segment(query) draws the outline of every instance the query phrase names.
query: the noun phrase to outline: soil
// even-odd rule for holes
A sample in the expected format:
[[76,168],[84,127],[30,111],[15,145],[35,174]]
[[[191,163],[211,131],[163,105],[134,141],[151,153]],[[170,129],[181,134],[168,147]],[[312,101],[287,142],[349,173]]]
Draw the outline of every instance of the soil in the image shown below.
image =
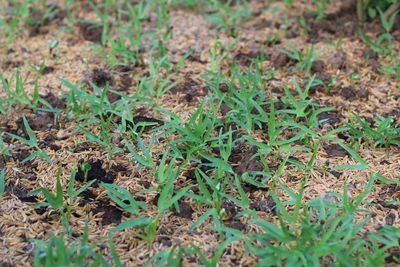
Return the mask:
[[[82,187],[85,183],[84,162],[90,167],[85,180],[97,180],[76,198],[76,206],[69,222],[74,233],[81,235],[84,220],[88,219],[90,245],[107,236],[108,231],[120,223],[138,216],[124,211],[108,197],[106,191],[99,183],[111,183],[122,186],[132,193],[137,201],[144,201],[148,209],[141,211],[140,217],[156,218],[159,195],[155,192],[159,183],[154,176],[154,171],[140,166],[127,151],[114,153],[112,158],[108,157],[109,148],[92,142],[83,142],[88,137],[77,128],[82,122],[73,116],[68,87],[57,78],[62,78],[74,85],[80,83],[89,95],[96,93],[91,83],[100,88],[108,86],[107,97],[111,105],[118,105],[122,97],[117,92],[133,98],[137,98],[137,88],[141,77],[149,76],[148,51],[142,48],[143,64],[113,67],[87,47],[102,44],[103,27],[95,23],[99,18],[85,1],[80,1],[72,10],[78,21],[68,30],[60,30],[69,25],[63,1],[53,6],[53,14],[45,19],[42,10],[33,10],[33,19],[42,20],[41,24],[28,24],[26,29],[0,56],[1,74],[8,80],[18,68],[24,81],[28,94],[33,95],[36,77],[29,65],[44,66],[39,83],[39,96],[48,103],[39,103],[36,110],[27,105],[13,106],[8,114],[0,114],[0,134],[6,146],[15,145],[10,155],[0,159],[0,169],[5,169],[5,194],[0,199],[0,266],[33,266],[34,249],[29,239],[47,240],[51,232],[59,234],[64,229],[57,215],[48,208],[33,209],[32,206],[44,202],[43,195],[28,196],[29,192],[42,186],[54,192],[57,169],[61,168],[64,191],[72,170],[76,170],[76,188]],[[283,84],[295,95],[299,96],[291,80],[304,86],[313,75],[321,82],[310,87],[309,98],[317,105],[313,108],[336,107],[332,110],[323,112],[316,117],[324,122],[312,129],[322,136],[328,132],[343,127],[354,112],[371,122],[378,116],[393,116],[395,122],[400,123],[400,83],[395,75],[383,74],[380,69],[394,63],[372,49],[360,39],[358,32],[360,28],[373,40],[384,31],[378,19],[362,22],[357,21],[353,0],[330,1],[327,17],[320,22],[310,10],[315,8],[310,1],[300,1],[297,6],[290,8],[278,2],[249,1],[253,16],[240,27],[236,46],[229,51],[218,49],[217,56],[228,52],[220,64],[222,74],[229,77],[231,67],[257,69],[253,61],[262,54],[265,59],[256,66],[265,79],[264,100],[274,99],[276,112],[287,108]],[[206,18],[209,14],[176,5],[169,13],[173,35],[166,45],[171,62],[176,62],[187,52],[192,51],[171,80],[179,82],[159,99],[152,99],[156,104],[134,106],[132,121],[125,121],[128,127],[133,128],[140,123],[150,123],[139,130],[146,146],[153,137],[152,153],[154,162],[160,162],[160,154],[169,151],[168,143],[180,136],[158,137],[159,129],[171,118],[159,110],[166,110],[180,116],[186,123],[194,111],[209,94],[227,94],[231,91],[239,91],[241,85],[222,81],[213,88],[206,80],[205,75],[212,65],[211,49],[216,46],[216,40],[225,47],[234,40],[229,33],[214,30]],[[275,200],[270,194],[272,181],[259,174],[267,163],[270,174],[275,175],[285,155],[290,158],[279,181],[295,193],[306,173],[296,170],[299,164],[306,165],[312,153],[305,151],[282,152],[277,160],[272,153],[260,154],[258,148],[242,138],[246,133],[238,124],[229,120],[233,107],[224,100],[218,113],[223,123],[213,130],[213,136],[233,130],[232,139],[236,141],[227,163],[238,177],[248,174],[257,182],[263,182],[264,188],[242,180],[241,186],[250,200],[250,209],[269,222],[279,225]],[[220,241],[219,235],[213,228],[212,218],[193,230],[188,229],[211,207],[186,196],[161,217],[154,244],[149,250],[147,242],[137,237],[141,229],[131,228],[113,234],[116,250],[126,266],[142,266],[155,254],[179,245],[187,247],[195,243],[210,260]],[[349,198],[353,199],[367,187],[369,177],[364,170],[330,170],[335,166],[357,164],[350,154],[338,144],[324,141],[316,156],[313,169],[308,172],[304,195],[304,202],[321,196],[334,202],[341,200],[327,192],[343,193],[343,186],[348,185]],[[371,205],[361,204],[367,213],[355,215],[359,222],[370,214],[372,218],[363,228],[363,232],[373,232],[384,225],[400,227],[398,206],[387,202],[400,200],[400,186],[377,181],[365,201]],[[395,180],[400,172],[400,146],[392,146],[386,149],[373,147],[361,142],[358,152],[368,163],[371,169]],[[246,209],[225,196],[222,200],[223,225],[248,235],[260,230],[240,212]],[[207,159],[202,158],[181,171],[175,185],[179,190],[191,184],[190,194],[201,194],[195,172],[196,167],[213,178],[214,173]],[[245,251],[246,242],[238,241],[228,246],[220,261],[220,266],[254,266],[258,259]],[[290,50],[289,40],[298,48],[309,48],[313,43],[320,56],[312,64],[310,75],[294,70],[297,62],[280,50]],[[28,137],[23,121],[24,115],[38,140],[39,148],[45,151],[55,163],[51,164],[37,157],[25,163],[20,163],[35,151],[6,133]],[[268,123],[250,133],[256,142],[269,144]],[[392,30],[392,49],[400,55],[400,20],[397,20]],[[155,31],[157,14],[152,10],[150,17],[143,21],[144,31]],[[183,266],[195,266],[200,264],[199,256],[184,256]],[[393,249],[385,259],[386,263],[395,263],[400,251]],[[334,136],[349,145],[351,134],[346,130]],[[119,147],[126,133],[113,132],[113,144]],[[276,195],[283,202],[292,198],[282,190],[277,190]],[[285,129],[280,140],[294,137],[295,132]],[[59,40],[59,45],[49,53],[48,41]],[[242,197],[228,186],[226,194],[238,199]],[[301,28],[298,23],[302,15],[309,29]],[[107,259],[111,258],[109,247],[101,249]],[[0,90],[1,104],[8,98],[4,90]],[[215,148],[209,153],[216,157],[220,156],[220,148]],[[100,125],[91,125],[90,130],[97,135]],[[131,140],[135,149],[141,154],[135,140]],[[269,114],[270,104],[261,107]],[[116,117],[113,123],[120,124],[122,118]],[[106,111],[101,111],[104,117],[112,115]],[[0,44],[6,36],[0,32]],[[358,73],[359,79],[351,79],[354,73]],[[300,140],[295,145],[304,146]],[[260,115],[256,109],[251,113]],[[232,185],[236,181],[230,177]]]

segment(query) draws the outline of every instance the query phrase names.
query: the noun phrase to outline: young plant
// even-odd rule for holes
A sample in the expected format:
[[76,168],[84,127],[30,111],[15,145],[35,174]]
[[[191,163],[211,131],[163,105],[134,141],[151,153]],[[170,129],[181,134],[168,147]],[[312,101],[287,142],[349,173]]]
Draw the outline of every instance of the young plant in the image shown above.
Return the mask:
[[20,1],[10,0],[12,1],[7,1],[0,4],[0,27],[5,34],[5,41],[0,43],[0,47],[6,53],[8,53],[11,42],[20,36],[23,29],[23,23],[22,23],[25,19],[29,17],[30,13],[30,6],[29,8],[30,1],[24,0],[26,1]]
[[38,156],[43,159],[47,161],[48,163],[53,164],[53,162],[46,152],[39,147],[39,144],[37,139],[34,133],[30,127],[27,120],[25,116],[23,116],[23,123],[27,134],[29,138],[30,139],[25,139],[19,136],[9,133],[7,133],[7,134],[23,143],[28,146],[31,147],[35,148],[36,151],[29,156],[20,162],[24,163]]
[[5,169],[2,169],[2,170],[0,174],[0,198],[2,197],[5,191]]
[[396,0],[357,0],[356,9],[358,19],[362,21],[366,19],[368,14],[370,17],[375,18],[378,9],[379,10],[385,10],[384,16],[387,19],[394,13],[398,11],[400,7],[400,3]]
[[6,162],[8,157],[10,157],[13,155],[9,152],[13,149],[14,146],[11,145],[11,146],[5,144],[3,140],[3,134],[0,134],[0,154],[2,158],[1,160],[4,162]]
[[151,150],[152,146],[155,141],[155,138],[152,138],[149,142],[148,146],[147,148],[143,142],[143,139],[139,136],[135,136],[135,139],[137,139],[137,146],[140,150],[143,155],[143,156],[138,153],[128,140],[124,139],[124,142],[125,146],[128,150],[133,156],[133,161],[137,161],[138,163],[137,169],[142,169],[140,168],[145,167],[150,170],[153,170],[154,166]]
[[46,200],[46,202],[35,205],[33,208],[37,208],[50,206],[57,212],[61,214],[63,214],[65,205],[64,199],[64,195],[61,182],[60,179],[61,174],[61,170],[59,167],[56,177],[56,193],[54,194],[50,192],[47,188],[41,187],[30,192],[28,195],[31,196],[41,193],[43,194]]
[[143,234],[138,234],[136,235],[148,243],[148,247],[150,247],[156,237],[159,222],[162,216],[164,216],[165,211],[173,207],[177,203],[179,199],[183,197],[191,187],[190,185],[181,190],[174,190],[174,183],[180,172],[180,167],[175,167],[175,158],[168,163],[166,161],[168,155],[164,154],[160,164],[154,172],[155,175],[159,184],[158,188],[156,190],[159,194],[157,205],[158,210],[156,218],[151,218],[141,217],[128,220],[122,223],[110,231],[113,232],[132,227],[139,227],[143,229],[145,233]]
[[323,50],[321,50],[315,54],[314,48],[314,44],[312,44],[310,49],[305,50],[305,52],[302,52],[298,50],[297,49],[293,43],[289,40],[288,42],[290,47],[292,51],[288,51],[283,49],[280,49],[280,51],[296,61],[297,61],[297,63],[294,69],[294,71],[299,70],[304,71],[304,74],[307,75],[310,73],[312,66],[313,62],[319,57]]
[[224,2],[217,0],[211,0],[206,3],[210,6],[209,7],[214,13],[207,17],[208,21],[209,19],[215,27],[216,30],[222,30],[224,31],[233,37],[238,37],[238,30],[239,26],[247,20],[251,15],[251,9],[249,5],[246,0],[236,1],[236,5],[232,8],[232,0],[229,0]]
[[[92,245],[89,245],[89,233],[87,220],[86,219],[83,235],[75,240],[74,239],[71,232],[67,230],[57,237],[52,233],[50,233],[50,238],[46,241],[35,239],[29,240],[35,245],[34,262],[35,266],[43,266],[47,267],[56,266],[84,266],[90,263],[90,266],[99,266],[110,267],[110,266],[100,253],[93,252],[100,241]],[[116,259],[114,256],[113,258],[116,264],[117,263]]]
[[213,137],[212,135],[213,129],[221,125],[221,121],[217,117],[216,111],[219,109],[220,102],[214,110],[205,110],[206,103],[213,105],[213,101],[205,98],[198,108],[194,112],[190,117],[189,122],[184,122],[180,117],[173,113],[166,110],[161,110],[171,117],[171,120],[164,125],[159,127],[158,130],[167,129],[166,133],[163,133],[164,136],[167,133],[176,133],[180,137],[170,142],[170,146],[179,158],[184,158],[189,161],[190,160],[197,161],[197,158],[201,152],[207,153],[210,149],[209,145],[218,140],[218,137]]
[[[353,253],[359,252],[359,247],[361,244],[361,251],[365,242],[361,240],[355,240],[354,238],[360,231],[366,220],[357,225],[354,219],[354,215],[346,216],[340,216],[339,208],[323,199],[315,199],[309,202],[304,210],[304,215],[298,217],[299,223],[295,224],[284,214],[278,214],[280,225],[277,226],[265,220],[257,219],[252,220],[265,232],[261,234],[252,234],[250,238],[250,246],[252,253],[260,258],[259,262],[260,266],[270,266],[279,265],[284,262],[298,266],[317,266],[323,261],[332,257],[339,263],[351,262],[356,263],[358,257],[353,257]],[[343,247],[349,248],[344,252]],[[278,212],[282,212],[283,205]]]
[[105,188],[106,188],[108,196],[120,207],[125,210],[132,214],[139,215],[140,209],[148,210],[144,202],[140,201],[136,201],[132,195],[130,194],[128,190],[120,186],[103,182],[99,184]]
[[76,191],[74,191],[75,179],[76,172],[74,171],[72,172],[67,191],[67,200],[64,199],[64,193],[63,191],[60,176],[61,178],[61,170],[59,167],[56,177],[56,193],[51,193],[47,188],[41,187],[32,191],[28,194],[29,196],[36,195],[41,193],[45,196],[46,202],[35,205],[33,208],[38,208],[50,206],[58,213],[62,215],[64,219],[68,219],[70,217],[72,210],[77,204],[73,203],[75,198],[81,193],[87,189],[96,180],[93,180],[86,184],[82,187]]
[[[41,76],[39,72],[37,75],[35,81],[33,96],[29,96],[26,90],[25,85],[27,82],[28,76],[24,80],[20,74],[20,72],[18,68],[11,76],[8,80],[0,72],[0,77],[3,87],[3,89],[9,98],[16,102],[21,109],[24,106],[28,106],[33,109],[36,110],[39,102],[47,106],[49,104],[39,97],[39,87],[38,83]],[[15,80],[14,91],[13,89],[14,78]]]
[[161,97],[176,85],[179,81],[172,82],[171,78],[176,74],[174,73],[169,74],[165,77],[162,76],[162,70],[170,71],[172,69],[172,65],[169,63],[169,59],[168,55],[166,55],[155,61],[153,57],[149,57],[149,73],[148,77],[143,77],[139,78],[140,82],[136,92],[136,96],[140,97],[147,96],[151,96],[155,98],[155,103],[158,107]]
[[395,124],[393,117],[390,116],[386,118],[382,117],[378,115],[375,119],[376,127],[371,126],[370,123],[360,118],[357,114],[353,113],[354,117],[350,118],[350,123],[343,122],[350,129],[348,130],[351,135],[351,139],[355,141],[362,138],[367,144],[372,145],[372,144],[376,147],[383,147],[387,148],[393,145],[400,146],[400,123]]

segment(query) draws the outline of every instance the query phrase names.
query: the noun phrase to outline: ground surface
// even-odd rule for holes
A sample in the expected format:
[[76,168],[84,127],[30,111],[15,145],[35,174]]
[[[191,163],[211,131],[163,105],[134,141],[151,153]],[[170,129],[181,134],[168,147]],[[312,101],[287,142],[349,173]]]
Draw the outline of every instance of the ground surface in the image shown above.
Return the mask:
[[[55,192],[57,170],[61,167],[61,179],[65,193],[73,169],[78,170],[76,188],[84,186],[84,172],[78,167],[85,162],[92,166],[87,178],[118,185],[128,190],[139,201],[143,201],[148,208],[135,215],[121,208],[107,194],[107,190],[96,182],[74,200],[75,206],[68,220],[74,237],[82,236],[85,219],[88,219],[89,243],[99,242],[94,250],[110,261],[111,257],[107,236],[109,231],[122,222],[138,217],[155,218],[158,212],[157,205],[158,195],[156,190],[160,183],[149,168],[138,168],[138,162],[124,146],[123,137],[128,138],[112,125],[110,143],[103,146],[95,142],[79,143],[89,138],[78,126],[90,120],[98,120],[98,114],[82,119],[83,113],[75,117],[71,102],[65,96],[71,91],[58,77],[75,84],[81,82],[89,94],[95,94],[90,81],[102,89],[108,83],[110,89],[120,93],[107,93],[109,101],[116,103],[130,96],[137,96],[140,79],[149,75],[147,51],[143,53],[144,65],[111,68],[104,59],[90,50],[89,46],[100,42],[101,36],[91,28],[75,22],[70,31],[59,30],[68,25],[63,4],[58,12],[41,27],[24,29],[21,35],[10,43],[9,50],[0,55],[0,65],[3,76],[9,80],[18,67],[28,93],[33,94],[36,76],[31,66],[45,65],[38,82],[39,94],[54,108],[62,110],[56,118],[53,112],[35,111],[27,105],[14,104],[6,114],[0,115],[0,128],[5,147],[14,146],[0,164],[0,168],[5,170],[6,190],[0,202],[0,260],[3,266],[32,266],[35,247],[30,239],[48,240],[50,232],[59,235],[64,231],[59,214],[50,207],[35,209],[31,206],[45,201],[43,195],[27,196],[30,191],[43,186]],[[171,116],[162,110],[174,113],[186,122],[204,99],[216,94],[204,77],[207,70],[213,69],[212,49],[219,41],[222,48],[238,40],[231,50],[216,49],[217,57],[226,52],[226,56],[217,64],[217,68],[229,80],[233,60],[239,66],[255,70],[252,59],[264,56],[256,63],[263,77],[262,90],[267,101],[273,98],[276,110],[288,109],[280,99],[287,97],[282,85],[287,85],[295,95],[294,79],[304,88],[306,79],[313,75],[324,83],[310,88],[309,98],[320,107],[336,107],[332,110],[320,113],[318,119],[328,119],[316,127],[310,128],[321,136],[331,130],[344,127],[343,121],[348,121],[354,112],[370,123],[378,116],[393,116],[394,123],[400,123],[400,84],[395,75],[382,74],[378,68],[394,64],[392,59],[377,54],[359,37],[358,28],[362,28],[371,39],[375,40],[384,31],[378,19],[361,24],[357,20],[350,1],[337,1],[330,5],[327,18],[320,23],[307,10],[314,8],[306,1],[300,1],[291,8],[277,2],[251,1],[251,16],[240,26],[236,39],[226,32],[213,29],[202,10],[190,10],[186,7],[174,6],[169,13],[172,35],[166,46],[171,64],[175,65],[182,56],[193,50],[169,81],[177,82],[169,91],[158,98],[144,93],[143,97],[156,101],[153,106],[135,99],[132,123],[151,122],[143,131],[142,137],[146,145],[154,138],[151,152],[154,165],[160,164],[163,152],[170,151],[169,142],[180,137],[177,133],[162,135],[165,129],[155,128],[165,125]],[[396,182],[400,172],[400,155],[398,146],[379,148],[364,142],[353,149],[368,163],[369,169],[347,169],[331,170],[334,166],[358,164],[356,159],[337,143],[325,140],[319,143],[312,169],[301,168],[312,158],[313,151],[280,151],[276,159],[269,153],[258,153],[261,149],[242,139],[236,143],[227,162],[232,168],[232,175],[266,170],[260,158],[264,158],[272,178],[264,182],[264,189],[243,181],[242,186],[250,201],[249,206],[263,220],[278,224],[275,202],[270,195],[275,178],[296,194],[304,186],[303,203],[320,196],[338,203],[339,198],[327,192],[342,194],[345,186],[350,200],[354,200],[368,185],[371,173],[379,173]],[[155,239],[149,248],[148,243],[137,236],[143,229],[131,227],[114,233],[113,240],[121,261],[127,266],[141,266],[160,251],[168,251],[175,246],[190,248],[193,243],[208,257],[214,256],[214,249],[222,242],[221,235],[213,228],[214,222],[210,217],[196,229],[189,228],[213,205],[201,203],[188,194],[179,200],[179,212],[173,207],[165,211],[160,218]],[[400,201],[399,185],[376,180],[373,187],[360,207],[369,212],[354,213],[357,221],[370,216],[361,233],[373,232],[386,225],[400,227],[398,205],[390,202]],[[223,225],[240,231],[247,236],[262,231],[258,225],[246,216],[234,217],[245,208],[225,197],[221,204],[226,214],[221,217]],[[187,193],[200,194],[194,169],[198,168],[214,177],[206,159],[197,156],[198,161],[177,159],[178,163],[186,163],[175,180],[175,189],[182,190],[188,185],[193,185]],[[219,262],[223,266],[251,266],[260,260],[257,255],[247,252],[245,241],[235,241],[227,246]],[[249,134],[260,143],[269,144],[268,126],[256,127],[249,133],[235,122],[229,121],[233,106],[223,102],[216,116],[235,131],[234,140]],[[314,42],[316,52],[322,51],[308,74],[295,69],[297,62],[282,53],[280,49],[290,50],[289,41],[299,49],[309,49]],[[36,135],[40,149],[46,152],[53,163],[37,157],[27,162],[21,162],[35,150],[6,133],[10,133],[27,138],[23,114]],[[97,19],[95,12],[83,1],[74,6],[73,13],[76,19]],[[398,56],[400,51],[400,25],[398,19],[392,30],[393,39],[391,48]],[[143,24],[143,31],[154,31],[157,18],[153,10]],[[278,184],[274,189],[276,196],[283,202],[291,199],[289,194]],[[183,261],[185,266],[200,264],[199,255],[186,255]],[[101,125],[98,121],[83,127],[99,137]],[[287,140],[295,135],[297,130],[282,132],[279,140]],[[349,146],[348,131],[334,135]],[[309,26],[308,32],[297,22],[302,13]],[[228,186],[224,193],[240,199],[238,192]],[[58,39],[59,45],[50,53],[48,42]],[[310,144],[297,140],[292,146],[312,148]],[[219,158],[220,150],[216,148],[208,151],[209,155]],[[387,264],[394,261],[390,256],[400,252],[392,249],[386,259]],[[112,147],[121,147],[122,151],[108,155]],[[167,77],[169,70],[161,70],[159,76]],[[0,90],[2,99],[10,98],[5,91]],[[141,153],[136,141],[131,140],[132,146]],[[264,106],[268,115],[271,108],[269,104]],[[218,126],[211,134],[218,137]],[[228,92],[221,83],[220,92]],[[5,35],[0,35],[0,42],[6,39]],[[281,165],[286,156],[289,161]],[[242,85],[232,83],[237,89]],[[276,70],[270,78],[271,70]]]

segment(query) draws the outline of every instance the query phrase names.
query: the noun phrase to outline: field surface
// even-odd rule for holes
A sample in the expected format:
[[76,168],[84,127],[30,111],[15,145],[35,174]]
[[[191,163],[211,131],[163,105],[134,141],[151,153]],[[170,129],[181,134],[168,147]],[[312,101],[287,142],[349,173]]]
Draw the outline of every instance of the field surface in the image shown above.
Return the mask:
[[400,104],[400,8],[393,0],[391,13],[371,8],[363,21],[357,15],[355,1],[260,1],[180,0],[126,1],[120,0],[66,1],[1,0],[0,8],[0,266],[325,266],[397,266],[400,262]]

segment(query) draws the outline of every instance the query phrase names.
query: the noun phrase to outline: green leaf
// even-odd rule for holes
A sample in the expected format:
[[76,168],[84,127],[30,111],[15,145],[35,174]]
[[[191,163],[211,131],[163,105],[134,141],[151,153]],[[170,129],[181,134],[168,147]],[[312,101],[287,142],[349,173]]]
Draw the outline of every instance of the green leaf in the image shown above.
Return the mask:
[[3,196],[3,195],[5,191],[5,169],[2,169],[1,173],[0,174],[0,197]]
[[140,217],[138,218],[130,219],[122,223],[110,230],[111,233],[122,230],[127,228],[134,227],[140,227],[148,225],[152,222],[152,218]]

